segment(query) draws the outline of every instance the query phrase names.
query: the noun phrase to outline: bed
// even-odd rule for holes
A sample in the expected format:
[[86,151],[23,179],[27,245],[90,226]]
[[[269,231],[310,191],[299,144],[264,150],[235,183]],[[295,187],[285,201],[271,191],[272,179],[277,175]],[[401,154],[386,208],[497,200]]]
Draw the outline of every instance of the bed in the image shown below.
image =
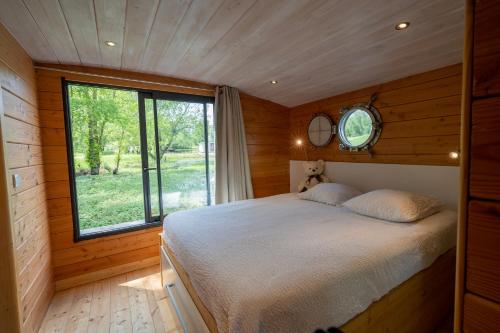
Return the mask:
[[174,302],[176,309],[186,332],[312,332],[317,328],[339,327],[346,332],[410,332],[417,328],[421,332],[431,332],[446,313],[452,301],[454,252],[456,227],[456,213],[450,210],[445,210],[416,223],[393,223],[359,215],[344,208],[298,199],[294,193],[174,213],[165,218],[161,242],[162,256],[162,280]]

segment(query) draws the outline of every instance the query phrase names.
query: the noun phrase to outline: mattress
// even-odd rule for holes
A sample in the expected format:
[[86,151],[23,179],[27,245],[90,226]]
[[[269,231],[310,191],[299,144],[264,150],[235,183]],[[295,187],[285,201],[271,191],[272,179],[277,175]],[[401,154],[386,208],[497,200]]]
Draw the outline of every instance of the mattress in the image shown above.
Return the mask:
[[298,199],[294,193],[276,196],[202,208],[170,214],[164,221],[164,239],[189,277],[196,292],[216,321],[219,332],[311,332],[320,327],[341,326],[394,288],[430,265],[443,253],[456,245],[456,212],[446,210],[415,223],[395,223],[362,216],[343,208]]

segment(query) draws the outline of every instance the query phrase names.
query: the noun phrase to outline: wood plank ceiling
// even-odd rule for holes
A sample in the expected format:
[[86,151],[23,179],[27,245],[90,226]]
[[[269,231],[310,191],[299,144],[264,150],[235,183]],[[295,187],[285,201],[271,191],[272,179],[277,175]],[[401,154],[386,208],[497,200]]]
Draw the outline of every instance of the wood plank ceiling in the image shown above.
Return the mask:
[[[226,84],[237,87],[247,93],[288,106],[292,106],[456,63],[461,62],[463,31],[463,1],[453,0],[296,0],[8,0],[0,0],[0,19],[35,61],[109,67],[165,75],[216,84]],[[410,21],[410,28],[397,32],[393,27],[400,21]],[[106,46],[105,41],[115,41],[116,47]],[[277,80],[279,84],[271,85],[269,80]]]

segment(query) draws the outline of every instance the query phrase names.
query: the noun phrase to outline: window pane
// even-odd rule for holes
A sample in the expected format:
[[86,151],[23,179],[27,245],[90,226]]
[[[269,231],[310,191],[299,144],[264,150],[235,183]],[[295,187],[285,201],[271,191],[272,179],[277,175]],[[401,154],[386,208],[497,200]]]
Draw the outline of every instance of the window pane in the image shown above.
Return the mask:
[[150,193],[151,203],[151,216],[154,217],[158,217],[160,214],[160,204],[159,197],[158,182],[158,178],[157,171],[155,170],[150,170],[148,171],[149,175]]
[[349,116],[345,122],[345,130],[344,128],[346,138],[352,146],[360,146],[366,143],[369,138],[372,131],[372,121],[370,115],[366,111],[358,109]]
[[207,192],[205,146],[204,105],[200,103],[194,103],[163,100],[157,100],[160,154],[162,187],[162,202],[164,214],[179,210],[203,206],[207,204]]
[[68,84],[69,110],[71,122],[73,157],[76,191],[76,198],[79,218],[80,230],[82,234],[102,231],[101,227],[107,227],[126,222],[132,222],[144,219],[144,208],[139,128],[138,99],[137,92],[131,91],[82,85]]

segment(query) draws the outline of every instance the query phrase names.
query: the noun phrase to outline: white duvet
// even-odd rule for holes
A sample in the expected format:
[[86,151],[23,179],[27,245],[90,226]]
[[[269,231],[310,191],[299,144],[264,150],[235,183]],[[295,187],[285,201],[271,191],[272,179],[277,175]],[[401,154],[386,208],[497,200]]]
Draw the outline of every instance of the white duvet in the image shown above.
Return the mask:
[[436,258],[454,246],[457,216],[453,211],[443,211],[416,223],[394,223],[358,215],[344,208],[297,199],[294,193],[174,213],[164,220],[165,237],[176,257],[189,276],[194,288],[215,319],[220,332],[313,332],[316,328],[339,327],[364,310],[372,303],[409,278],[432,264]]

